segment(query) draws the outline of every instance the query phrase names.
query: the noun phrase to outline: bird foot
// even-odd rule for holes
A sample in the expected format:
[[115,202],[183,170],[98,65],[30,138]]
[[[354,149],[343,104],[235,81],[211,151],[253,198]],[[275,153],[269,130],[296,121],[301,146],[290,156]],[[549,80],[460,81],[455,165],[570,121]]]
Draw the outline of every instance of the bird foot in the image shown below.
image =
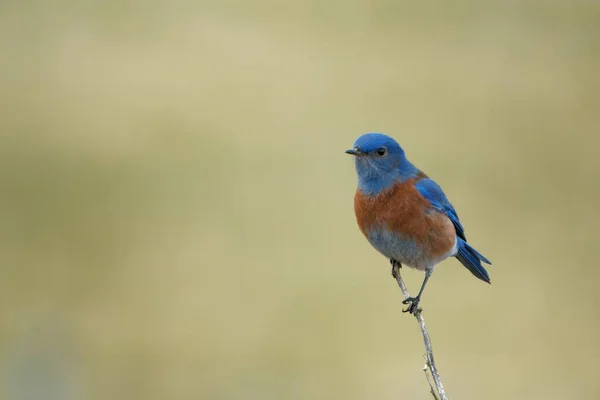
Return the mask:
[[402,310],[403,314],[407,312],[415,316],[422,311],[422,310],[423,309],[418,307],[420,301],[420,297],[410,297],[401,302],[406,305],[408,305],[407,308]]
[[402,267],[401,263],[393,259],[390,259],[390,263],[392,267],[391,272],[391,273],[394,278],[394,279],[398,279],[398,275],[399,269],[403,268]]

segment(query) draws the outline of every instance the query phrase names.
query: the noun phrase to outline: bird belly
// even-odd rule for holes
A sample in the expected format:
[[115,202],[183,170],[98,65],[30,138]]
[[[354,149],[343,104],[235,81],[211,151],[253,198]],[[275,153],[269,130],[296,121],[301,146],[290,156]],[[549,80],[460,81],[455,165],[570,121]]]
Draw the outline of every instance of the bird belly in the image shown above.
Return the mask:
[[442,254],[433,254],[427,247],[422,245],[415,240],[408,237],[402,234],[392,232],[387,229],[370,230],[367,235],[367,239],[373,247],[387,258],[396,260],[402,264],[422,271],[433,268],[437,264],[447,258],[456,254],[456,250],[457,243],[455,236],[453,246],[448,251]]

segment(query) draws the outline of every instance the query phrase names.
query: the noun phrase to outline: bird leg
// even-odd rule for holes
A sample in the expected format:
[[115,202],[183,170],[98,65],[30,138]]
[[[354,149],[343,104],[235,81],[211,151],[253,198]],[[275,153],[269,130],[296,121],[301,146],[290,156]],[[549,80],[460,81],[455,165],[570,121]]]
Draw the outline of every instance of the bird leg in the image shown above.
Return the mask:
[[408,312],[415,315],[423,310],[418,307],[422,293],[432,273],[432,269],[427,269],[425,272],[425,277],[420,289],[416,297],[409,297],[405,299],[402,303],[409,306],[401,311],[405,313]]
[[392,276],[397,280],[398,276],[398,270],[403,267],[402,266],[401,263],[393,259],[390,259],[390,263],[392,267],[391,272]]

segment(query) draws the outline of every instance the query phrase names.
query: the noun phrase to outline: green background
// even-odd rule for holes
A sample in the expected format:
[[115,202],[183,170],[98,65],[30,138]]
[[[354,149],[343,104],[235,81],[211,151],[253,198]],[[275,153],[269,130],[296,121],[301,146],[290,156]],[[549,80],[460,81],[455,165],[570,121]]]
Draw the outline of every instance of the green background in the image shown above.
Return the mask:
[[[356,181],[352,159],[343,153],[363,131],[388,132],[402,144],[412,161],[442,185],[461,216],[471,243],[493,261],[491,287],[477,280],[454,259],[438,266],[422,301],[445,387],[452,399],[594,399],[600,388],[600,334],[597,245],[600,193],[600,3],[592,1],[266,1],[6,1],[0,4],[0,395],[1,399],[429,399],[423,368],[422,339],[415,320],[401,313],[401,297],[386,260],[370,247],[355,225],[352,202]],[[422,273],[407,270],[404,275],[413,293],[421,282]]]

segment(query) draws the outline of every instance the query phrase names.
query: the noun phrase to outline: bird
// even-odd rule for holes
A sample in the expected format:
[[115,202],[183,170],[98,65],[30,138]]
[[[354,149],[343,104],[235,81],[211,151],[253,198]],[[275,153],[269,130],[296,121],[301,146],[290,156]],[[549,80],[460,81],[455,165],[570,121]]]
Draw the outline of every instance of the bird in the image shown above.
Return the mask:
[[358,227],[371,245],[380,253],[390,260],[392,267],[392,275],[397,278],[398,269],[404,265],[426,273],[418,294],[414,297],[408,297],[402,302],[408,306],[402,311],[415,315],[421,312],[419,305],[423,291],[437,264],[451,257],[457,258],[474,276],[487,283],[491,283],[489,275],[482,262],[491,266],[490,261],[467,242],[464,228],[455,209],[440,186],[407,159],[404,149],[391,137],[382,133],[365,133],[357,138],[352,148],[344,152],[353,156],[358,182],[354,198],[354,209]]

